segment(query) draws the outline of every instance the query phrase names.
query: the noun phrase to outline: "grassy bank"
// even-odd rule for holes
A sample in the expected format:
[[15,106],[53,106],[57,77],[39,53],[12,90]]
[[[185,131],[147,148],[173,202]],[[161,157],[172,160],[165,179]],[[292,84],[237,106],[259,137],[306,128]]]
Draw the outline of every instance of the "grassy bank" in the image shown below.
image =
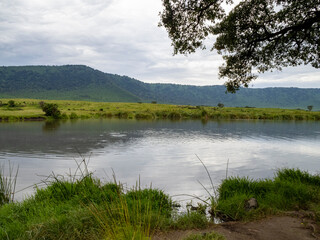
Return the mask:
[[[74,174],[67,176],[57,176],[53,174],[46,179],[44,188],[36,188],[34,195],[21,202],[13,202],[9,201],[0,203],[0,239],[67,239],[126,239],[135,240],[150,239],[152,235],[158,231],[165,231],[169,229],[181,229],[206,228],[210,223],[204,214],[196,211],[178,214],[174,203],[169,196],[159,189],[146,188],[142,189],[138,186],[126,190],[120,183],[114,182],[103,183],[89,173],[84,162],[79,166]],[[0,179],[5,177],[0,174]]]
[[[57,104],[62,114],[61,118],[68,119],[107,118],[142,119],[201,119],[205,120],[226,119],[257,119],[280,120],[320,120],[320,112],[315,112],[304,110],[282,109],[252,108],[207,107],[205,106],[169,105],[152,103],[112,103],[90,102],[74,101],[52,100],[45,100],[45,103],[52,103]],[[0,120],[5,121],[30,120],[42,120],[47,119],[39,104],[42,100],[30,99],[0,99]],[[10,106],[9,101],[14,101],[14,106]]]
[[[277,171],[274,179],[266,179],[254,180],[247,178],[232,177],[224,180],[218,190],[219,194],[219,198],[212,206],[212,213],[224,220],[251,220],[260,218],[268,215],[277,214],[285,211],[306,210],[310,210],[314,212],[314,216],[319,223],[320,219],[320,175],[312,175],[306,172],[296,169],[282,169]],[[249,201],[247,201],[253,198],[257,200],[257,206],[250,208]]]
[[[65,177],[53,175],[45,181],[46,187],[36,190],[35,194],[21,202],[1,204],[0,209],[0,239],[151,239],[154,233],[175,229],[182,229],[186,230],[204,228],[212,224],[212,219],[206,215],[206,209],[210,212],[212,217],[218,217],[223,220],[250,220],[257,219],[274,214],[280,214],[285,211],[298,210],[313,210],[315,220],[320,221],[320,176],[293,169],[283,169],[278,171],[274,179],[252,180],[245,178],[229,178],[223,181],[218,190],[219,197],[208,202],[208,205],[200,205],[183,213],[178,213],[175,209],[175,204],[170,197],[160,190],[148,188],[142,189],[138,186],[125,190],[122,185],[115,182],[103,183],[98,179],[94,178],[86,169],[82,171],[79,167],[74,175]],[[187,239],[225,239],[220,235],[213,233],[203,237],[200,235],[187,237]],[[258,204],[253,208],[248,208],[247,203],[250,198],[255,198]]]

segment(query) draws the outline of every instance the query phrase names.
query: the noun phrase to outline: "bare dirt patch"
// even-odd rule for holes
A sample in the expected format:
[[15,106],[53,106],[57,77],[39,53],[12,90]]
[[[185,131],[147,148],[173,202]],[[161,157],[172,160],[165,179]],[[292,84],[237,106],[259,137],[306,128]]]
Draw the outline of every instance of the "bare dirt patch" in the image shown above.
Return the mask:
[[268,240],[272,239],[276,240],[286,240],[299,239],[304,240],[319,239],[316,231],[317,227],[311,220],[307,219],[303,219],[298,217],[288,216],[282,216],[280,217],[272,217],[265,219],[257,221],[245,223],[232,222],[228,223],[224,223],[215,229],[219,233],[220,233],[226,237],[226,239],[235,240]]
[[169,240],[175,240],[182,239],[193,233],[205,234],[214,231],[224,235],[227,240],[303,240],[311,240],[320,239],[319,231],[320,227],[310,218],[298,213],[294,214],[291,213],[285,216],[277,216],[269,217],[264,219],[246,223],[242,222],[228,222],[213,226],[207,229],[201,230],[173,231],[165,233],[158,233],[152,239],[158,240],[162,239]]

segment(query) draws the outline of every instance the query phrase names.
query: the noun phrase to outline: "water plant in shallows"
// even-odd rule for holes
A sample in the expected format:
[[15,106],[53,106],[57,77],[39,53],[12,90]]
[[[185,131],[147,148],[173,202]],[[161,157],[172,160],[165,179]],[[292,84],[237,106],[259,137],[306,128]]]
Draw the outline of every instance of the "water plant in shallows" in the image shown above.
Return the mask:
[[0,164],[0,206],[4,205],[5,204],[10,203],[14,201],[14,197],[17,179],[19,168],[19,167],[14,168],[16,167],[9,162],[8,164],[8,168],[6,168],[5,164]]

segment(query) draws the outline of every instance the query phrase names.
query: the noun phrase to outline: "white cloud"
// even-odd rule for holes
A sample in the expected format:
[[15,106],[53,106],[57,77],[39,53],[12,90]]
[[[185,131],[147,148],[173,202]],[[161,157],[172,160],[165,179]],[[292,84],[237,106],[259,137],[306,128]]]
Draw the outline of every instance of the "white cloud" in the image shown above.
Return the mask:
[[254,87],[275,87],[273,86],[282,87],[289,87],[312,88],[320,88],[320,73],[319,69],[312,68],[311,66],[300,66],[298,67],[291,67],[285,68],[281,71],[269,72],[259,76],[259,79],[252,83]]
[[[123,0],[71,0],[67,1],[61,0],[2,0],[0,4],[0,59],[0,65],[19,65],[40,64],[44,65],[59,64],[84,64],[102,71],[112,73],[129,76],[147,82],[169,82],[183,84],[205,85],[222,84],[224,80],[218,80],[218,68],[222,62],[222,57],[211,51],[201,51],[188,56],[172,56],[172,47],[165,30],[157,26],[159,19],[158,13],[162,8],[160,0],[141,0],[137,1]],[[320,87],[320,77],[319,70],[308,68],[297,74],[291,67],[289,70],[280,74],[266,74],[261,76],[259,80],[254,82],[254,86],[289,86],[304,85],[316,87]]]

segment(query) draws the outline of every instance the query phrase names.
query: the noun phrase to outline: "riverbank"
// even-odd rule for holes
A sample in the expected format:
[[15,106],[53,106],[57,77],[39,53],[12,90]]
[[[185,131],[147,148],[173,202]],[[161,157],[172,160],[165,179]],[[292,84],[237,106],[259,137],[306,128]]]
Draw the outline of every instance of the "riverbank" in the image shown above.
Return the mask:
[[170,119],[174,120],[185,119],[201,119],[205,121],[209,120],[236,119],[254,119],[277,120],[320,120],[320,112],[315,112],[307,110],[289,109],[256,108],[242,107],[244,108],[219,107],[200,106],[178,105],[169,105],[153,103],[112,103],[92,102],[76,101],[54,100],[20,99],[0,99],[0,121],[30,121],[51,119],[47,115],[46,117],[39,104],[41,102],[57,104],[60,111],[62,119],[77,119],[100,118],[144,119]]
[[[295,239],[304,240],[310,240],[319,239],[320,236],[319,232],[320,228],[319,223],[316,222],[302,212],[296,212],[292,213],[289,213],[277,216],[271,216],[263,219],[247,222],[227,222],[212,226],[205,229],[193,229],[186,231],[178,230],[170,231],[153,236],[152,240],[174,240],[199,239],[206,240],[210,239],[219,240],[268,240],[272,239],[283,240],[291,240]],[[216,236],[212,235],[216,233]]]
[[[313,224],[319,225],[320,217],[320,176],[311,174],[295,169],[284,169],[277,171],[274,179],[251,180],[247,178],[231,178],[225,179],[217,190],[218,196],[210,189],[208,189],[208,197],[201,200],[197,206],[189,206],[186,211],[178,211],[179,205],[161,190],[149,188],[142,189],[139,185],[128,189],[116,181],[104,183],[89,173],[83,161],[74,173],[67,176],[52,175],[44,181],[45,188],[37,188],[35,194],[21,202],[11,203],[4,203],[0,208],[0,239],[152,239],[166,239],[165,236],[183,232],[181,239],[231,239],[226,231],[239,230],[238,234],[246,235],[245,229],[253,229],[259,225],[261,229],[264,224],[252,225],[229,223],[230,221],[259,223],[270,216],[283,216],[290,211],[306,213],[303,217]],[[283,226],[296,226],[290,221],[295,221],[292,217],[282,219],[274,218],[276,222],[287,221]],[[218,219],[227,221],[219,227],[212,221]],[[257,204],[247,204],[254,198]],[[194,237],[189,237],[194,233],[198,234]],[[315,227],[314,232],[319,228]]]

